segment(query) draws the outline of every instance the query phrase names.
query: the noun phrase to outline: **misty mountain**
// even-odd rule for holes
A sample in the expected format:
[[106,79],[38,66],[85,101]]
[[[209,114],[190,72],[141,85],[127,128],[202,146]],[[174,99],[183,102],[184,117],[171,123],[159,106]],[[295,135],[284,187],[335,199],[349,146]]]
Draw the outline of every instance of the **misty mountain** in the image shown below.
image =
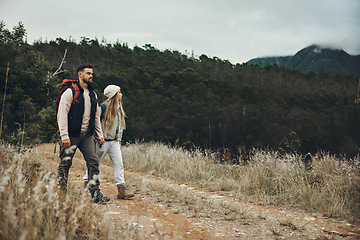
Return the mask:
[[298,70],[304,73],[311,71],[318,73],[322,72],[330,74],[352,75],[358,77],[360,76],[360,55],[350,55],[343,50],[334,49],[326,48],[316,45],[312,45],[299,51],[293,56],[265,57],[251,59],[246,63],[251,64],[256,64],[264,67],[267,65],[276,65]]

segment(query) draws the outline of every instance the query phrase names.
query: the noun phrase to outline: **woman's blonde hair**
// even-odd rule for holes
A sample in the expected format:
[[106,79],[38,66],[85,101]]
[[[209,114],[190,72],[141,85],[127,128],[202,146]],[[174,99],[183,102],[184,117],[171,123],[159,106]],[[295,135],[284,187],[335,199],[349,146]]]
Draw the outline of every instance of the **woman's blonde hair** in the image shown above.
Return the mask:
[[118,113],[118,109],[120,111],[121,117],[121,129],[126,129],[125,117],[126,117],[125,113],[123,109],[122,103],[118,100],[117,94],[116,93],[113,97],[107,100],[102,104],[105,104],[106,105],[106,109],[102,123],[103,130],[111,127],[114,123],[115,118]]

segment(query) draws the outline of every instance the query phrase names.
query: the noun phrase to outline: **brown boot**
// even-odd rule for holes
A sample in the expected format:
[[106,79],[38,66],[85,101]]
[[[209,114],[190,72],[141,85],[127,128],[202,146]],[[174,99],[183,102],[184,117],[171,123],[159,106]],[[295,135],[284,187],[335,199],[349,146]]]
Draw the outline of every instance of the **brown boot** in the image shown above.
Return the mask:
[[126,192],[126,189],[124,185],[122,184],[118,185],[117,184],[118,190],[117,200],[118,199],[129,199],[133,197],[134,195],[135,194]]

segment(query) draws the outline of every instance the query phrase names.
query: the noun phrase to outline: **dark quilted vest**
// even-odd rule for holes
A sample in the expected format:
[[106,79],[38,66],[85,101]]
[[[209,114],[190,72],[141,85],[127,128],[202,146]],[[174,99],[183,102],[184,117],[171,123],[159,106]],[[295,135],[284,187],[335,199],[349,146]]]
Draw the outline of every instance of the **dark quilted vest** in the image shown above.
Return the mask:
[[[83,117],[84,111],[84,99],[83,95],[84,91],[82,87],[78,84],[80,90],[80,94],[77,100],[71,107],[69,112],[68,121],[68,130],[69,136],[74,137],[78,137],[80,136]],[[92,135],[94,134],[95,124],[95,117],[97,104],[97,100],[94,92],[92,86],[88,85],[89,92],[91,105],[91,109],[89,125],[89,134]],[[72,86],[73,95],[75,91],[73,87]]]

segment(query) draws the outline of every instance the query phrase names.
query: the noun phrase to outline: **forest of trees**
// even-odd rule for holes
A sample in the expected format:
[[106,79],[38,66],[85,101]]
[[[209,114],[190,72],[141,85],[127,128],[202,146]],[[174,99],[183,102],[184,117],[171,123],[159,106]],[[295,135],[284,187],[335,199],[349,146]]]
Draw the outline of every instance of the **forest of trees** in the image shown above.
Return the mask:
[[[100,102],[104,100],[103,89],[109,84],[118,84],[122,89],[124,106],[127,116],[127,129],[124,135],[124,141],[158,141],[188,147],[196,147],[216,150],[228,148],[235,154],[253,147],[295,152],[303,154],[320,150],[336,154],[357,155],[360,144],[359,123],[360,117],[359,110],[355,102],[359,80],[353,76],[331,75],[324,73],[317,74],[311,71],[305,74],[298,71],[273,65],[262,68],[256,65],[234,64],[216,57],[210,58],[205,55],[195,57],[171,50],[160,51],[150,44],[140,47],[129,48],[127,44],[121,42],[109,43],[105,40],[91,39],[83,37],[78,43],[72,39],[39,40],[31,44],[27,43],[25,27],[21,22],[11,30],[7,29],[4,22],[0,22],[0,102],[4,109],[1,138],[8,142],[17,143],[21,140],[27,143],[35,143],[52,141],[56,126],[54,101],[59,93],[59,85],[64,78],[76,78],[76,67],[82,63],[93,63],[95,76],[93,85],[99,97]],[[53,74],[62,61],[66,50],[66,60],[58,74]],[[5,98],[6,73],[8,62],[10,66]]]

